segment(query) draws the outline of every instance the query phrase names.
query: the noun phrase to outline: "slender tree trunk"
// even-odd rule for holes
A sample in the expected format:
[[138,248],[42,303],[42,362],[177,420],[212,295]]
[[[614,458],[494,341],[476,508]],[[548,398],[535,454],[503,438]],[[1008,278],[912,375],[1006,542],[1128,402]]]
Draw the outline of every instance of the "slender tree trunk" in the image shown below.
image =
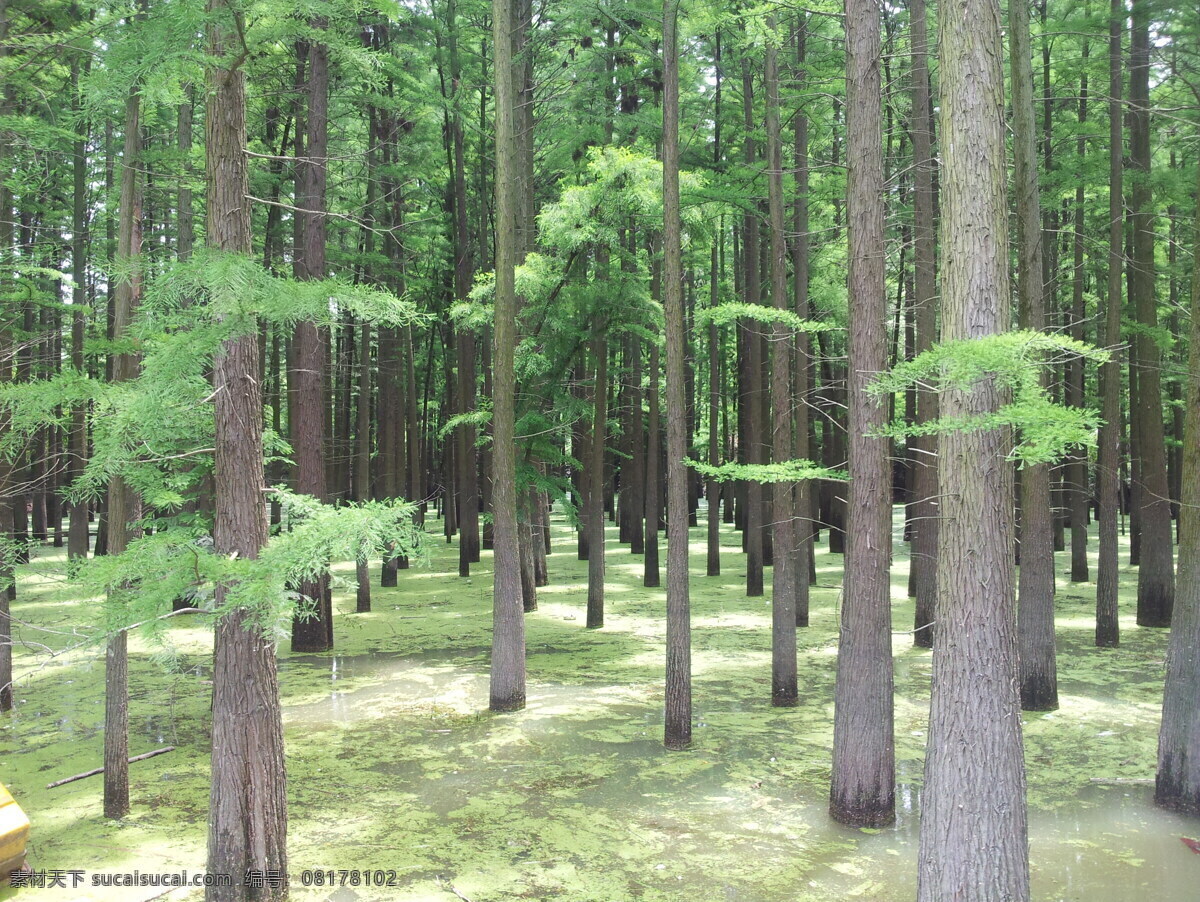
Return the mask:
[[[402,441],[403,429],[397,422],[405,408],[404,392],[400,389],[403,363],[401,356],[399,332],[395,327],[381,327],[378,344],[378,379],[377,456],[379,493],[384,497],[393,498],[409,494],[408,488],[400,474],[405,471],[404,460],[405,449]],[[382,563],[380,582],[381,588],[396,587],[400,559],[388,553]]]
[[[1088,475],[1086,450],[1072,453],[1068,466],[1068,480],[1070,488],[1071,562],[1071,582],[1087,582],[1090,576],[1087,553],[1088,539]],[[1074,203],[1073,264],[1072,286],[1071,338],[1083,342],[1087,314],[1085,306],[1084,228],[1085,196],[1084,184],[1081,180],[1076,188]],[[1085,368],[1083,357],[1075,357],[1068,364],[1067,404],[1078,409],[1085,406]],[[1078,114],[1080,136],[1077,141],[1078,166],[1082,170],[1086,159],[1087,142],[1084,136],[1087,122],[1089,89],[1087,68],[1080,75]],[[1082,53],[1083,61],[1090,58],[1089,43],[1085,41]]]
[[[918,862],[918,902],[1026,902],[1030,898],[1024,764],[1020,720],[1014,608],[1011,437],[1005,429],[945,433],[940,440],[941,523],[938,553],[937,639],[933,652],[933,679]],[[944,341],[981,338],[1007,331],[1009,294],[1005,173],[1005,136],[1001,30],[998,0],[939,3],[942,223],[942,328]],[[1006,400],[994,379],[984,378],[970,386],[945,387],[940,412],[950,418],[981,415],[997,409]]]
[[882,53],[878,7],[869,0],[846,0],[847,70],[847,218],[849,225],[849,312],[848,420],[850,474],[847,539],[836,684],[833,760],[830,812],[837,821],[858,826],[876,826],[894,821],[895,782],[889,566],[891,547],[890,499],[891,483],[887,441],[871,434],[885,425],[887,410],[880,398],[867,392],[870,381],[887,367],[880,61]]
[[[915,313],[914,355],[930,350],[937,338],[936,228],[934,217],[934,164],[932,152],[933,125],[928,66],[928,28],[925,0],[910,0],[909,8],[912,21],[912,51],[913,113],[912,137],[914,160],[914,220],[913,224]],[[930,435],[915,438],[913,463],[915,467],[913,517],[910,553],[915,595],[914,646],[932,648],[935,635],[934,610],[937,593],[937,554],[939,522],[937,437]],[[938,418],[938,394],[924,385],[917,392],[917,422],[931,422]]]
[[[629,391],[630,458],[628,466],[630,484],[628,493],[630,510],[629,534],[631,554],[644,555],[645,545],[644,514],[645,506],[644,497],[646,464],[645,457],[646,453],[641,384],[643,372],[641,343],[634,334],[628,342],[631,359],[631,369]],[[631,246],[628,260],[633,260],[636,250],[631,229]]]
[[[709,388],[709,424],[708,463],[714,468],[720,464],[718,417],[721,394],[719,327],[710,321],[707,331]],[[711,577],[720,575],[720,509],[719,499],[720,485],[715,478],[708,478],[705,491],[708,502],[706,529],[706,574]],[[719,303],[719,256],[717,242],[723,239],[719,232],[715,237],[711,253],[710,288],[710,305],[714,307]]]
[[1179,588],[1168,647],[1167,670],[1159,745],[1155,800],[1160,806],[1200,816],[1200,709],[1195,702],[1200,693],[1200,177],[1198,173],[1196,225],[1193,249],[1190,360],[1181,472],[1180,534],[1178,584]]
[[[358,372],[358,391],[355,433],[355,450],[353,476],[355,501],[360,504],[366,503],[371,498],[370,471],[371,449],[371,326],[365,319],[360,325]],[[371,612],[371,591],[368,559],[363,555],[356,560],[356,611],[360,613]]]
[[[764,389],[763,343],[757,322],[746,319],[741,326],[745,345],[746,377],[744,395],[740,402],[745,408],[745,460],[749,465],[764,464],[764,432],[761,414],[764,409],[760,396]],[[761,482],[748,480],[745,487],[746,513],[743,536],[746,555],[746,595],[751,598],[764,595],[764,490]],[[745,216],[743,222],[743,246],[745,298],[746,303],[756,305],[761,301],[760,277],[759,222],[756,210],[752,209]],[[744,159],[749,172],[757,166],[754,135],[753,82],[748,59],[744,59],[742,80],[745,135]]]
[[[325,217],[328,144],[329,54],[328,45],[317,40],[308,46],[307,109],[304,153],[297,167],[297,235],[299,243],[295,261],[296,278],[318,280],[325,277],[326,243]],[[296,323],[292,339],[293,361],[289,376],[294,404],[290,416],[291,440],[296,462],[294,490],[323,502],[328,501],[326,443],[326,380],[328,335],[309,320]],[[328,577],[301,583],[299,593],[313,605],[309,610],[299,611],[292,624],[292,650],[296,652],[320,652],[333,648],[332,600]],[[322,31],[326,23],[316,20],[313,26]]]
[[[772,705],[786,707],[796,705],[798,700],[796,646],[796,583],[799,577],[797,545],[794,524],[794,486],[790,483],[776,483],[773,488],[772,650]],[[770,231],[769,247],[772,304],[781,315],[791,307],[787,287],[787,248],[784,231],[783,173],[780,112],[778,51],[774,43],[768,43],[765,54],[767,166]],[[772,452],[777,463],[792,459],[792,429],[791,330],[781,319],[774,324],[771,346]],[[771,13],[767,19],[768,31],[775,32],[776,18]]]
[[599,628],[604,625],[605,555],[604,478],[605,442],[607,415],[607,367],[608,347],[604,336],[596,336],[591,341],[595,370],[593,397],[593,420],[590,432],[591,444],[587,477],[589,482],[587,523],[588,533],[588,579],[586,623],[588,628]]
[[664,303],[667,353],[666,383],[667,399],[667,618],[664,743],[668,749],[684,749],[691,743],[691,658],[688,571],[687,447],[685,411],[685,344],[682,287],[682,245],[679,182],[679,73],[677,23],[679,8],[678,0],[664,0],[663,63],[664,90],[663,102]]
[[[456,301],[466,300],[472,287],[473,271],[473,248],[468,227],[464,133],[458,101],[461,82],[461,68],[458,49],[457,2],[451,0],[448,7],[450,68],[454,92],[450,125],[453,159],[454,241],[455,252],[454,287]],[[456,431],[457,486],[459,501],[458,520],[459,534],[459,575],[468,577],[471,563],[480,561],[478,466],[475,427],[465,424]],[[457,395],[459,412],[466,414],[474,411],[476,404],[475,335],[464,328],[456,336],[457,364]]]
[[1121,105],[1123,77],[1121,37],[1124,31],[1124,0],[1111,0],[1109,16],[1109,282],[1104,317],[1104,344],[1111,356],[1100,368],[1100,415],[1103,421],[1100,427],[1096,466],[1096,489],[1099,542],[1096,578],[1096,644],[1101,648],[1116,648],[1121,639],[1121,627],[1117,620],[1117,587],[1119,562],[1117,558],[1117,518],[1121,513],[1120,482],[1121,452],[1121,280],[1124,234],[1123,170],[1120,150],[1124,147]]
[[[212,762],[207,871],[242,876],[249,869],[287,874],[287,800],[283,737],[274,642],[260,632],[249,609],[238,606],[218,620],[214,644]],[[216,515],[214,541],[216,553],[253,560],[267,540],[267,518],[264,500],[262,418],[256,329],[224,341],[214,363],[216,441],[215,454]],[[212,248],[229,253],[250,254],[252,247],[246,156],[245,76],[235,55],[243,28],[239,14],[224,0],[208,0],[209,27],[208,111],[204,121],[207,156],[208,242]],[[207,887],[206,902],[286,899],[287,889],[245,887],[236,878],[232,887]],[[223,605],[231,586],[218,585],[216,602]]]
[[[87,142],[84,134],[73,143],[72,276],[74,282],[72,292],[71,365],[79,376],[84,374],[84,342],[87,320],[87,246],[90,238],[87,204]],[[69,474],[72,481],[80,476],[86,465],[87,443],[87,408],[84,403],[72,407],[69,437]],[[89,550],[89,506],[86,500],[78,500],[70,505],[68,535],[68,560],[86,560]],[[77,84],[80,62],[73,67],[73,82]],[[86,130],[86,125],[81,121],[78,127]],[[0,210],[0,217],[8,214]]]
[[[127,98],[125,107],[124,142],[120,182],[120,215],[115,263],[127,274],[116,283],[113,307],[113,338],[119,342],[127,332],[140,299],[142,288],[141,232],[142,206],[140,92],[135,86]],[[109,636],[107,643],[105,677],[104,810],[106,818],[119,819],[129,813],[128,758],[128,682],[127,637],[122,629]],[[109,535],[108,554],[122,554],[138,532],[130,526],[141,518],[141,500],[119,474],[110,479],[108,490]],[[112,382],[125,382],[136,378],[139,364],[135,354],[116,354],[113,359]]]
[[1155,217],[1151,187],[1151,148],[1149,94],[1150,58],[1149,22],[1151,14],[1147,0],[1133,0],[1130,63],[1130,157],[1132,181],[1131,216],[1133,223],[1132,302],[1139,325],[1143,327],[1135,339],[1138,368],[1138,407],[1130,410],[1139,441],[1141,496],[1141,550],[1138,584],[1137,623],[1142,626],[1170,627],[1174,594],[1173,547],[1166,465],[1160,372],[1163,357],[1153,334],[1158,325],[1155,283]]
[[[534,507],[533,490],[526,490],[518,511],[518,548],[521,578],[522,600],[522,610],[527,613],[537,610],[537,589],[533,546],[535,523],[533,512]],[[536,540],[540,543],[540,537]]]
[[[660,393],[659,386],[661,367],[658,343],[652,342],[650,346],[648,394],[649,398],[649,413],[647,442],[646,489],[644,493],[645,545],[644,572],[643,583],[645,587],[658,587],[660,583],[659,543],[658,538],[660,511],[660,428]],[[657,274],[651,277],[658,282]]]
[[517,310],[514,281],[520,164],[514,126],[515,102],[511,42],[512,0],[492,0],[494,62],[496,146],[496,281],[494,310],[493,397],[493,488],[494,558],[493,625],[490,706],[493,711],[519,710],[525,706],[525,643],[516,514],[515,381],[512,361],[516,345]]
[[1122,111],[1123,63],[1121,45],[1125,19],[1124,0],[1111,0],[1109,27],[1109,218],[1108,275],[1104,340],[1111,358],[1100,367],[1102,406],[1102,424],[1099,431],[1097,469],[1098,529],[1098,554],[1095,644],[1100,647],[1116,647],[1119,642],[1118,602],[1118,518],[1120,510],[1119,483],[1121,420],[1121,325],[1124,216],[1122,150],[1124,145]]
[[[1058,708],[1054,626],[1054,549],[1049,464],[1024,466],[1020,480],[1021,531],[1018,594],[1018,638],[1022,708],[1029,710],[1053,710]],[[1017,273],[1020,328],[1042,332],[1046,317],[1045,287],[1041,280],[1044,253],[1038,185],[1028,0],[1008,0],[1015,170],[1014,177],[1017,206]],[[1045,387],[1045,369],[1040,377]]]
[[[810,315],[809,292],[809,193],[810,189],[808,119],[805,110],[798,110],[794,118],[795,196],[793,214],[794,243],[792,248],[794,311],[801,320],[808,320]],[[796,626],[809,626],[809,586],[816,581],[813,518],[814,485],[806,479],[795,488],[795,523],[796,537],[801,549],[800,571],[796,577]],[[811,459],[812,447],[810,436],[811,340],[806,332],[795,337],[794,362],[794,390],[793,423],[795,456],[800,459]],[[806,16],[798,21],[796,32],[796,65],[798,78],[805,79],[808,20]]]

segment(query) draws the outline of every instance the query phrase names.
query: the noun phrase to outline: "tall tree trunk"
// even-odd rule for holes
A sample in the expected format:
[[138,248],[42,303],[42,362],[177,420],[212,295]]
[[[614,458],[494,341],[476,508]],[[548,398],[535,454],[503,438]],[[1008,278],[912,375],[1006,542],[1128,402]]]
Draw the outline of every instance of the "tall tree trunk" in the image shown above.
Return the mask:
[[[1025,783],[1017,674],[1013,572],[1013,482],[1008,429],[947,433],[940,438],[941,522],[938,553],[937,640],[934,647],[931,707],[918,861],[918,902],[1026,902],[1030,898]],[[1009,287],[1005,177],[1005,133],[999,0],[939,4],[942,223],[942,329],[945,342],[999,335],[1008,329]],[[993,378],[984,378],[970,386],[944,386],[941,411],[946,418],[977,416],[996,410],[1006,400]]]
[[[1071,582],[1087,582],[1090,576],[1087,553],[1088,539],[1088,475],[1086,450],[1072,453],[1068,466],[1069,499],[1071,534]],[[1083,342],[1087,314],[1085,304],[1084,229],[1085,187],[1081,179],[1077,186],[1074,201],[1072,304],[1070,319],[1071,338]],[[1067,403],[1076,409],[1085,407],[1085,367],[1083,357],[1077,356],[1068,363]],[[1084,134],[1087,122],[1089,89],[1087,68],[1080,75],[1078,114],[1080,133],[1076,147],[1079,170],[1083,169],[1086,158],[1087,142]],[[1089,43],[1085,41],[1082,53],[1084,62],[1090,58]]]
[[[720,464],[718,417],[721,396],[719,327],[713,322],[709,322],[707,330],[709,393],[709,422],[708,463],[714,468]],[[720,483],[714,478],[708,478],[705,491],[708,504],[706,527],[706,575],[711,576],[720,576]],[[720,279],[718,242],[723,238],[719,231],[714,237],[711,253],[710,276],[710,305],[714,307],[719,304],[719,283]]]
[[[469,297],[473,276],[473,247],[468,227],[464,134],[458,100],[461,83],[461,67],[458,49],[457,2],[451,0],[446,13],[449,21],[448,38],[451,76],[454,94],[450,124],[453,162],[454,250],[455,255],[454,278],[455,301],[464,301]],[[474,427],[464,423],[456,432],[457,485],[459,496],[458,522],[459,530],[459,575],[468,577],[471,563],[480,561],[479,508],[476,437]],[[459,413],[472,413],[476,405],[475,336],[469,329],[461,329],[456,337],[457,363],[457,396]]]
[[885,425],[887,409],[881,399],[868,393],[869,382],[887,367],[882,138],[881,131],[881,39],[878,7],[870,0],[846,0],[847,70],[847,218],[849,226],[849,357],[848,376],[849,494],[847,538],[836,684],[833,759],[830,812],[837,821],[858,826],[876,826],[894,821],[895,780],[889,565],[891,548],[891,482],[887,441],[872,434]]
[[1130,159],[1132,180],[1131,217],[1133,226],[1132,293],[1131,302],[1141,329],[1135,339],[1138,374],[1138,407],[1130,411],[1139,440],[1141,496],[1141,549],[1138,583],[1137,622],[1140,626],[1165,627],[1170,625],[1175,587],[1169,490],[1167,481],[1160,373],[1163,356],[1153,335],[1158,325],[1155,283],[1155,217],[1151,187],[1151,152],[1149,83],[1150,71],[1149,6],[1146,0],[1133,0],[1130,63]]
[[[793,311],[802,320],[808,320],[810,315],[809,292],[809,197],[810,184],[807,112],[799,109],[794,118],[795,197],[793,207]],[[809,626],[809,585],[815,581],[813,510],[813,484],[806,480],[796,486],[794,502],[794,532],[801,554],[796,580],[796,626]],[[794,337],[793,398],[793,439],[795,456],[800,459],[811,459],[809,400],[811,361],[811,344],[807,332]],[[796,75],[804,80],[808,26],[807,15],[798,20],[796,31]]]
[[[371,457],[371,326],[365,319],[360,325],[358,356],[358,392],[355,431],[355,449],[353,473],[354,500],[361,505],[371,499],[370,463]],[[361,613],[371,612],[371,590],[368,558],[363,556],[356,559],[356,612]]]
[[[214,641],[212,755],[207,871],[240,876],[250,869],[287,874],[287,794],[275,644],[256,627],[251,610],[237,606],[218,621]],[[216,520],[214,530],[215,553],[253,560],[267,540],[267,518],[264,500],[262,418],[256,329],[251,329],[222,343],[214,364]],[[244,25],[226,0],[208,0],[208,111],[204,121],[207,155],[208,243],[215,250],[249,255],[252,245],[246,156],[245,77],[236,54]],[[234,886],[206,888],[206,902],[286,899],[286,887],[246,888],[237,880]],[[216,602],[223,605],[230,586],[218,585]]]
[[516,512],[515,384],[513,362],[516,343],[517,310],[514,278],[517,244],[520,164],[514,126],[515,102],[511,42],[512,0],[492,0],[494,62],[496,146],[496,278],[494,312],[493,395],[493,522],[494,560],[493,625],[490,706],[493,711],[519,710],[525,706],[525,643]]
[[601,628],[604,624],[605,554],[604,480],[608,382],[607,375],[608,345],[603,335],[592,338],[592,355],[594,360],[593,419],[590,433],[591,445],[587,469],[588,489],[587,527],[588,531],[588,578],[586,624],[588,628]]
[[1104,340],[1111,357],[1100,368],[1103,421],[1099,431],[1097,471],[1098,527],[1098,556],[1095,643],[1101,647],[1116,647],[1119,642],[1118,602],[1118,518],[1120,510],[1119,481],[1121,421],[1121,364],[1120,359],[1123,239],[1124,221],[1122,149],[1124,145],[1122,111],[1123,64],[1121,46],[1125,17],[1124,0],[1111,0],[1109,28],[1109,96],[1108,111],[1110,123],[1109,156],[1109,218],[1108,277]]
[[1155,800],[1159,805],[1194,815],[1200,815],[1200,708],[1195,704],[1200,692],[1200,176],[1198,172],[1196,225],[1193,249],[1190,360],[1181,473],[1180,535],[1178,581],[1179,589],[1168,647],[1167,670],[1159,745]]
[[[661,381],[661,353],[657,342],[651,342],[649,351],[647,452],[646,457],[646,480],[643,494],[645,530],[645,550],[643,583],[645,587],[657,587],[661,585],[659,534],[661,528],[662,502]],[[662,294],[662,266],[659,251],[661,244],[659,231],[651,230],[647,248],[651,273],[650,293],[653,301],[660,302]]]
[[[630,515],[629,529],[630,549],[632,554],[644,555],[645,545],[644,515],[645,505],[644,501],[646,462],[645,430],[641,383],[643,374],[641,342],[636,335],[630,335],[628,344],[631,360],[631,367],[629,391],[630,458],[628,462]],[[628,259],[632,261],[636,253],[636,244],[632,242],[634,237],[630,229],[631,246]]]
[[[1018,636],[1021,702],[1025,710],[1053,710],[1058,708],[1054,627],[1054,548],[1049,465],[1042,463],[1023,467],[1020,480],[1020,566],[1018,588]],[[1017,208],[1017,227],[1019,323],[1021,328],[1041,332],[1045,327],[1046,311],[1045,286],[1042,282],[1044,248],[1039,199],[1028,0],[1008,0],[1014,146],[1014,178]],[[1044,369],[1040,377],[1045,387],[1046,381]]]
[[[915,314],[914,355],[930,350],[937,338],[936,227],[934,217],[934,164],[932,151],[933,117],[929,85],[928,56],[928,26],[924,0],[909,0],[912,23],[912,78],[913,86],[912,137],[914,161],[914,218],[913,222]],[[910,554],[915,594],[914,646],[932,647],[935,635],[934,610],[937,591],[937,554],[939,523],[937,438],[933,435],[915,437],[913,462],[915,467],[913,515]],[[927,386],[922,386],[917,393],[917,421],[924,424],[938,419],[938,394]]]
[[[87,135],[81,135],[73,144],[72,277],[71,367],[81,376],[85,373],[84,342],[87,320],[87,250],[89,239],[89,225],[87,203]],[[72,407],[69,437],[69,474],[72,480],[77,479],[86,466],[87,444],[87,408],[84,403]],[[86,560],[89,550],[89,506],[87,500],[79,499],[70,505],[68,535],[68,560]],[[73,87],[77,89],[80,62],[73,67]],[[82,119],[78,127],[87,131]],[[7,214],[1,209],[0,217]]]
[[[660,376],[661,368],[659,347],[655,341],[650,343],[648,392],[649,408],[646,465],[646,486],[644,494],[645,550],[643,583],[645,587],[658,587],[660,583],[660,571],[658,534],[659,530],[661,482],[660,473]],[[657,273],[651,277],[658,283]]]
[[[773,500],[772,641],[772,705],[785,707],[797,705],[796,615],[795,606],[799,565],[794,524],[794,485],[782,481],[774,485]],[[773,41],[767,43],[765,61],[767,165],[770,232],[769,246],[771,293],[774,308],[782,315],[791,308],[787,287],[787,247],[784,231],[783,172],[780,114],[778,51]],[[790,328],[780,318],[774,325],[771,346],[772,452],[777,463],[792,459],[792,384],[791,373],[792,337]],[[774,14],[767,17],[768,32],[774,32],[777,26]]]
[[[113,307],[113,338],[118,341],[123,338],[130,325],[142,292],[141,228],[142,206],[140,93],[136,86],[125,100],[124,151],[121,165],[118,240],[115,263],[126,275],[116,283]],[[128,680],[127,637],[124,630],[117,630],[107,640],[105,679],[104,810],[107,818],[118,819],[129,813],[128,756]],[[108,554],[122,554],[137,533],[130,525],[141,518],[141,500],[120,475],[113,475],[108,485],[108,507],[109,521]],[[124,382],[137,378],[138,362],[136,354],[114,354],[112,382]]]
[[669,749],[684,749],[691,743],[691,662],[688,557],[687,439],[685,413],[685,344],[682,287],[682,247],[679,181],[679,73],[677,23],[679,0],[664,0],[663,63],[663,202],[664,224],[664,304],[667,356],[666,376],[667,408],[667,610],[664,745]]
[[[317,40],[308,46],[307,109],[304,153],[297,166],[297,230],[300,241],[294,264],[297,278],[316,280],[325,278],[326,244],[325,218],[328,144],[329,52],[327,44]],[[310,321],[297,322],[293,335],[293,362],[289,377],[295,404],[290,413],[291,440],[296,462],[294,490],[323,502],[328,501],[326,453],[326,379],[328,334]],[[301,583],[299,593],[311,601],[313,608],[298,612],[292,623],[292,650],[296,652],[320,652],[333,648],[332,596],[328,576]],[[313,23],[318,32],[324,30],[325,22],[319,19]]]
[[[764,430],[761,415],[764,408],[760,396],[764,389],[763,343],[756,320],[745,319],[740,327],[745,345],[746,381],[740,405],[745,407],[745,461],[751,465],[764,464]],[[745,487],[746,513],[743,537],[746,555],[746,596],[757,597],[764,595],[763,574],[764,490],[761,482],[748,480]],[[750,208],[743,220],[743,258],[745,303],[756,305],[761,301],[760,275],[759,222],[756,208]],[[754,135],[753,82],[748,59],[744,59],[742,79],[745,134],[744,161],[749,172],[757,167]],[[673,414],[668,413],[668,425]]]

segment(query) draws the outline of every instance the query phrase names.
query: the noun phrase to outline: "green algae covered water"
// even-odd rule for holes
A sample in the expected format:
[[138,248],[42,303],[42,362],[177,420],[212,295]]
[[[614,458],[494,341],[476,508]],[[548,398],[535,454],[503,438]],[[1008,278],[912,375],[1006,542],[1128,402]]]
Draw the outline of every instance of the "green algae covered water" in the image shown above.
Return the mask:
[[[539,590],[539,611],[527,615],[529,703],[520,714],[492,715],[486,711],[491,600],[488,555],[469,580],[448,575],[457,551],[438,543],[427,566],[402,572],[397,590],[374,589],[374,612],[354,615],[352,593],[341,587],[335,654],[279,656],[289,776],[291,892],[296,899],[377,900],[787,900],[910,900],[915,897],[917,838],[931,656],[896,634],[898,821],[893,829],[861,831],[835,825],[826,815],[840,557],[820,553],[810,628],[799,631],[801,705],[793,710],[770,707],[770,601],[744,598],[736,534],[727,534],[723,577],[704,577],[702,544],[692,554],[695,744],[685,753],[662,749],[663,591],[641,588],[641,558],[609,542],[606,628],[584,630],[586,563],[577,561],[570,533],[559,525],[549,566],[554,585]],[[51,658],[33,642],[59,649],[75,643],[94,599],[77,599],[62,579],[63,560],[47,549],[20,573],[17,711],[0,722],[0,773],[34,821],[29,856],[33,868],[82,872],[82,886],[0,891],[0,900],[137,900],[161,897],[162,887],[92,887],[93,878],[118,874],[199,873],[203,868],[207,797],[211,634],[198,619],[171,626],[169,654],[137,640],[131,646],[131,755],[169,744],[177,751],[131,766],[133,814],[120,824],[102,819],[98,777],[47,790],[46,783],[98,766],[102,758],[103,648],[86,647]],[[1093,584],[1059,584],[1060,710],[1024,719],[1030,798],[1030,843],[1035,899],[1090,902],[1200,899],[1200,860],[1178,838],[1200,835],[1200,823],[1157,810],[1150,801],[1166,632],[1134,628],[1130,601],[1119,650],[1091,648]],[[912,622],[904,559],[898,554],[893,593],[897,629]],[[201,899],[201,891],[180,889],[164,898]],[[1121,572],[1131,589],[1137,571]]]

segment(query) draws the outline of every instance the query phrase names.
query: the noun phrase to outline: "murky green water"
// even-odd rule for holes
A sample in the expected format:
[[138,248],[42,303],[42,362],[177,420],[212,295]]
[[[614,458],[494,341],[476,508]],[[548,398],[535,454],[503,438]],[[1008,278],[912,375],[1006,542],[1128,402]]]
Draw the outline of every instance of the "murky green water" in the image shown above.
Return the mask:
[[[745,597],[731,533],[720,579],[692,571],[696,740],[686,753],[666,753],[661,746],[663,595],[640,586],[641,562],[622,549],[610,551],[608,620],[604,631],[582,629],[586,570],[560,528],[561,550],[549,559],[555,585],[540,592],[540,610],[528,616],[529,706],[521,713],[497,716],[486,713],[491,575],[485,563],[469,581],[446,575],[455,549],[437,544],[430,569],[402,572],[397,590],[376,590],[374,613],[355,616],[349,593],[340,594],[336,655],[281,655],[291,814],[289,843],[293,876],[306,869],[394,869],[396,887],[294,888],[298,899],[468,899],[669,900],[909,900],[914,898],[921,772],[928,700],[929,652],[911,649],[909,635],[896,634],[898,821],[893,829],[860,832],[833,824],[826,813],[840,558],[821,554],[811,626],[800,634],[801,706],[783,711],[769,705],[769,602]],[[1156,810],[1147,783],[1099,783],[1152,778],[1165,634],[1124,623],[1124,646],[1112,652],[1091,648],[1091,585],[1059,586],[1061,701],[1060,712],[1025,716],[1035,898],[1123,902],[1148,894],[1163,900],[1200,899],[1200,859],[1178,840],[1200,834],[1200,823]],[[210,638],[199,622],[173,628],[177,666],[171,671],[135,641],[131,685],[131,754],[172,743],[178,751],[132,766],[133,815],[119,825],[103,821],[96,778],[47,791],[45,783],[97,765],[101,756],[103,672],[95,650],[74,651],[47,663],[28,650],[18,653],[18,711],[0,724],[0,776],[17,794],[35,822],[30,858],[35,867],[144,872],[202,868],[204,858]],[[24,573],[17,617],[62,631],[81,617],[55,573],[60,559],[46,553]],[[160,890],[24,891],[20,899],[146,899]],[[912,621],[900,560],[893,585],[897,629]],[[702,567],[702,530],[696,530],[695,562]]]

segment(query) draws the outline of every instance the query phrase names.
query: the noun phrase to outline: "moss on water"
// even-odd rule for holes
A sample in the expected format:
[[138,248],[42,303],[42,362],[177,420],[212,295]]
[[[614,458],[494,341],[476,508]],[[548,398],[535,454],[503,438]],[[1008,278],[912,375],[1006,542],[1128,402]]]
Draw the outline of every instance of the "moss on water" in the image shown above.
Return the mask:
[[[526,617],[529,701],[523,713],[494,715],[486,711],[491,617],[490,553],[467,580],[454,577],[457,549],[435,541],[429,568],[401,571],[397,589],[373,588],[373,613],[353,614],[352,565],[339,567],[335,654],[279,656],[289,779],[289,844],[294,899],[454,900],[452,888],[472,900],[737,900],[910,899],[915,885],[916,823],[927,722],[931,654],[896,634],[896,754],[900,781],[898,823],[892,830],[856,831],[833,824],[826,815],[841,557],[820,552],[809,628],[799,631],[801,705],[790,710],[770,707],[770,597],[747,599],[736,533],[723,533],[725,576],[703,576],[703,530],[693,530],[694,745],[684,753],[666,753],[661,746],[665,595],[641,586],[641,561],[609,538],[607,626],[597,631],[583,629],[587,563],[576,560],[572,535],[560,523],[549,563],[554,585],[539,591],[540,609]],[[144,873],[203,869],[207,803],[211,634],[199,620],[179,619],[168,629],[179,669],[168,672],[140,639],[131,644],[131,755],[170,743],[177,751],[131,766],[133,814],[118,824],[103,820],[98,777],[48,791],[45,783],[98,765],[102,759],[103,663],[98,648],[73,651],[49,660],[30,646],[17,649],[18,709],[0,722],[2,775],[34,821],[29,858],[34,867]],[[1094,585],[1060,582],[1058,600],[1061,709],[1025,717],[1035,888],[1041,898],[1123,899],[1149,889],[1173,899],[1193,862],[1175,838],[1185,822],[1153,810],[1144,787],[1096,785],[1092,779],[1152,777],[1166,633],[1133,627],[1132,588],[1137,572],[1124,568],[1121,649],[1091,647]],[[22,572],[15,617],[51,633],[21,626],[22,639],[63,649],[87,606],[62,579],[63,555],[45,548]],[[301,886],[304,869],[396,871],[394,888]],[[20,899],[140,899],[161,891],[22,889]],[[893,578],[894,622],[901,631],[913,619],[902,543]]]

